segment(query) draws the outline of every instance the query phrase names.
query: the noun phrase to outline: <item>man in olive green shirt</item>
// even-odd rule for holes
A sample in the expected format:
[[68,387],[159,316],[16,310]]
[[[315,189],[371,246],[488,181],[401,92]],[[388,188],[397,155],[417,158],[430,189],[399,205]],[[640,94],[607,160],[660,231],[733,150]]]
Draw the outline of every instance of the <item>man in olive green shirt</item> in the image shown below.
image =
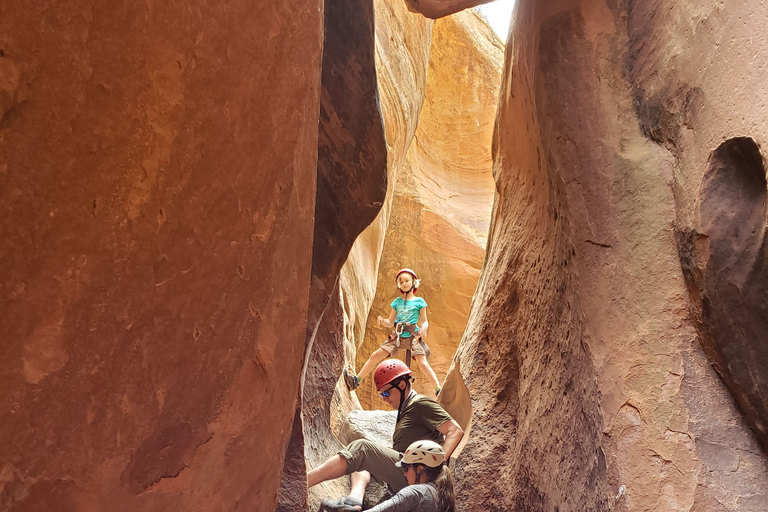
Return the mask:
[[400,460],[401,455],[412,442],[420,440],[431,440],[442,444],[447,460],[463,437],[463,430],[435,400],[415,393],[411,386],[412,375],[410,370],[401,360],[389,359],[378,365],[374,376],[376,385],[382,399],[394,409],[399,411],[393,435],[393,448],[388,448],[366,440],[358,440],[351,443],[320,466],[308,473],[308,488],[324,481],[351,474],[352,489],[349,496],[336,501],[322,500],[325,509],[353,511],[361,509],[364,493],[372,474],[387,483],[393,492],[397,492],[409,484],[395,463]]

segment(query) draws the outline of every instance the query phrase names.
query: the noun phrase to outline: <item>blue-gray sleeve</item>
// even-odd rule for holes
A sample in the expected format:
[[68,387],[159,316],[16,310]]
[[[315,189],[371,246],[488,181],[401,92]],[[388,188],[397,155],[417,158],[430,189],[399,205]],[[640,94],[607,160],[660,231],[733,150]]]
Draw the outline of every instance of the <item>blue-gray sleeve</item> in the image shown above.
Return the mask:
[[421,484],[406,487],[390,499],[377,505],[365,512],[433,512],[436,508],[434,489],[428,485]]

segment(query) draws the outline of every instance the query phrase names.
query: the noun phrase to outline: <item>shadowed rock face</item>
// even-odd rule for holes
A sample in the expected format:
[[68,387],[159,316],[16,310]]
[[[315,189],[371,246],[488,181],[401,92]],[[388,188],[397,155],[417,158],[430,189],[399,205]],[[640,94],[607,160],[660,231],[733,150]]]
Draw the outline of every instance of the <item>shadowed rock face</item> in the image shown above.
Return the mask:
[[702,234],[697,236],[695,232],[681,238],[681,259],[692,297],[694,317],[702,333],[702,343],[711,361],[734,395],[764,447],[768,449],[768,347],[765,342],[768,337],[768,254],[766,250],[766,201],[767,191],[764,161],[754,140],[745,136],[724,141],[713,153],[702,183],[700,213]]
[[383,203],[387,187],[387,153],[378,94],[375,62],[373,0],[335,0],[325,3],[325,28],[319,134],[317,194],[313,251],[313,284],[310,297],[310,317],[308,321],[308,332],[313,330],[338,279],[340,269],[358,235],[374,220]]
[[[375,1],[377,29],[374,35],[373,3],[369,1],[340,1],[326,4],[327,37],[325,41],[320,139],[317,217],[310,312],[307,328],[310,338],[310,349],[303,385],[303,435],[295,437],[288,452],[292,463],[286,466],[281,491],[279,510],[316,508],[321,497],[346,495],[348,482],[344,479],[323,484],[311,489],[307,503],[304,457],[309,468],[316,467],[341,447],[331,431],[331,425],[340,423],[344,411],[359,407],[358,401],[347,393],[333,395],[345,358],[345,339],[353,337],[360,321],[350,304],[365,304],[370,299],[375,282],[367,282],[365,272],[339,272],[346,257],[348,269],[358,263],[365,267],[371,264],[370,256],[380,250],[379,243],[368,244],[386,224],[387,215],[379,214],[371,234],[361,236],[350,251],[355,239],[381,208],[388,212],[391,201],[385,201],[384,194],[402,165],[403,153],[413,135],[423,97],[416,93],[405,99],[409,90],[415,91],[425,78],[431,23],[408,14],[404,6]],[[385,147],[381,112],[387,123]],[[383,85],[377,90],[377,78]]]
[[[457,468],[461,510],[662,510],[761,511],[768,499],[768,462],[756,440],[765,403],[766,372],[761,347],[764,329],[765,170],[757,148],[768,136],[764,82],[768,77],[758,62],[766,51],[763,16],[759,2],[736,7],[693,5],[664,1],[615,3],[595,1],[538,2],[519,0],[507,53],[494,146],[496,201],[487,253],[468,326],[446,382],[466,387],[473,409],[470,434]],[[707,355],[747,414],[742,414]]]
[[313,233],[322,24],[320,2],[294,1],[265,5],[230,0],[213,5],[168,3],[148,4],[78,2],[0,6],[0,285],[0,469],[0,510],[273,510],[302,367]]
[[306,509],[306,467],[304,461],[305,452],[310,453],[312,465],[326,456],[328,443],[319,441],[331,438],[328,402],[336,379],[328,380],[326,370],[336,376],[341,372],[343,329],[338,279],[340,270],[357,236],[375,218],[383,203],[387,185],[387,152],[378,95],[375,62],[373,0],[332,0],[325,3],[325,29],[320,110],[317,185],[311,286],[307,322],[307,347],[315,357],[309,359],[309,381],[302,379],[302,392],[307,431],[312,433],[305,444],[301,415],[297,413],[281,486],[279,510]]

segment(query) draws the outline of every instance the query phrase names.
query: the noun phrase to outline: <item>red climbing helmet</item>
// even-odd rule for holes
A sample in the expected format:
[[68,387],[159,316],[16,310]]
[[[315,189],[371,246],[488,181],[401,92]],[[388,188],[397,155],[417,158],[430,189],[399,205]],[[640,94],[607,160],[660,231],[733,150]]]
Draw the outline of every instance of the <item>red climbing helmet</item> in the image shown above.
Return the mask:
[[409,273],[413,278],[413,291],[418,290],[420,284],[420,280],[416,274],[412,269],[408,268],[402,268],[396,273],[395,280],[396,284],[399,277],[402,273]]
[[399,377],[406,375],[412,375],[410,368],[402,361],[398,359],[387,359],[378,365],[375,371],[374,376],[375,385],[378,390]]

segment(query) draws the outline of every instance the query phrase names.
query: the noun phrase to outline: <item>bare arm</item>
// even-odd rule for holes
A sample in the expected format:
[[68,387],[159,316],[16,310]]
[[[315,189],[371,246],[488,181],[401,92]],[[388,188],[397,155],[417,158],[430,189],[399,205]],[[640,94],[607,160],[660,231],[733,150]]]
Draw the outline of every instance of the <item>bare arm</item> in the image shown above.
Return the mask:
[[420,332],[423,338],[426,340],[428,328],[429,328],[429,322],[427,321],[426,306],[420,310],[419,322],[420,326]]
[[391,312],[389,317],[390,318],[386,319],[380,315],[377,318],[377,324],[388,328],[392,328],[394,326],[394,322],[396,318],[396,312],[394,308],[391,308]]
[[446,455],[446,461],[448,458],[458,445],[462,438],[464,433],[462,429],[455,420],[452,419],[445,422],[436,429],[446,436],[443,445],[443,449]]
[[409,486],[404,488],[394,496],[388,500],[382,502],[367,511],[371,512],[407,512],[415,510],[418,505],[422,502],[425,490],[422,484],[421,488],[414,486]]
[[410,11],[420,13],[428,18],[435,19],[441,18],[453,14],[462,10],[484,4],[489,3],[494,0],[405,0],[407,6]]

